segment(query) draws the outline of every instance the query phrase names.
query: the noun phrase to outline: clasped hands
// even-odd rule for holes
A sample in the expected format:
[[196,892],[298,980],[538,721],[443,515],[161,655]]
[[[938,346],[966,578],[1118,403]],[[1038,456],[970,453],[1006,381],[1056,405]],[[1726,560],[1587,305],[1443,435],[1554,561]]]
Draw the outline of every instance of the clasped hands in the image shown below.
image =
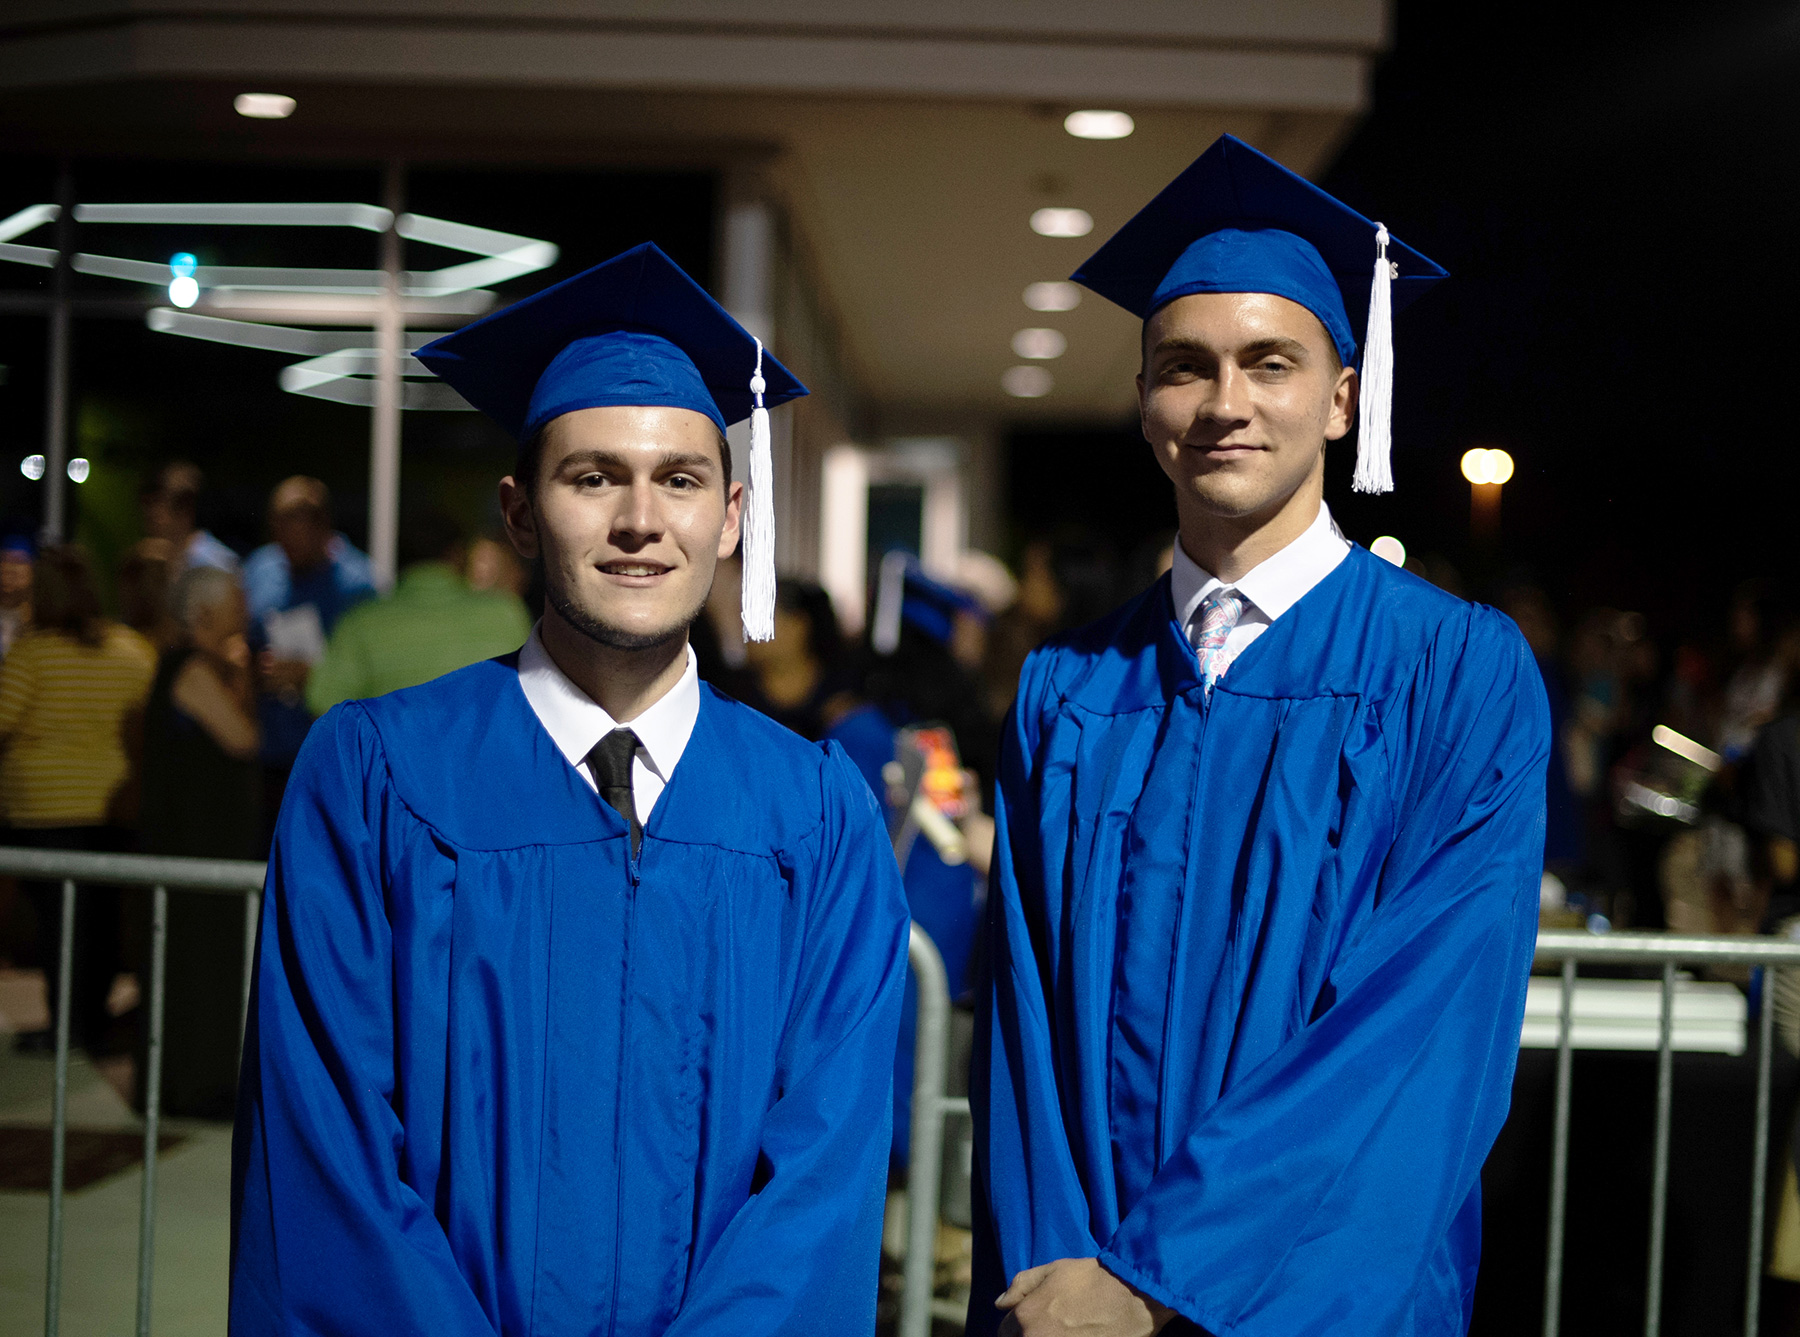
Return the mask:
[[1176,1313],[1134,1289],[1103,1268],[1096,1258],[1064,1258],[1019,1272],[996,1302],[996,1307],[1008,1312],[999,1331],[1006,1337],[1154,1337]]

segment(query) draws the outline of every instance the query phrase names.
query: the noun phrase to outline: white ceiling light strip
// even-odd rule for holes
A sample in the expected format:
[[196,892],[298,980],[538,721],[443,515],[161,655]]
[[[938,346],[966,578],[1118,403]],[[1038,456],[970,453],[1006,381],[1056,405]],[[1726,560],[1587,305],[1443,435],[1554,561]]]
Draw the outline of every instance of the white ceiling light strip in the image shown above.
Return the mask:
[[54,204],[38,204],[21,210],[0,222],[0,259],[42,267],[55,267],[57,252],[52,248],[17,245],[11,244],[12,239],[45,224],[53,222],[60,216],[60,207]]
[[143,203],[135,204],[79,204],[73,213],[78,223],[227,225],[234,226],[325,226],[350,227],[375,232],[385,231],[393,222],[393,213],[386,208],[358,203]]
[[[145,317],[153,331],[243,347],[300,355],[308,359],[284,369],[278,380],[288,392],[362,406],[373,404],[380,355],[366,330],[322,331],[293,327],[303,323],[374,324],[387,280],[382,270],[212,265],[192,270],[207,312],[155,307]],[[543,270],[557,261],[560,249],[550,242],[418,214],[395,215],[385,208],[357,203],[78,204],[73,212],[76,223],[153,225],[347,227],[378,233],[392,227],[405,239],[476,255],[477,259],[435,270],[406,272],[400,277],[403,314],[442,324],[487,311],[496,296],[485,287]],[[408,330],[403,341],[403,408],[467,410],[468,404],[410,355],[430,336]],[[60,218],[59,205],[38,203],[0,221],[0,260],[52,268],[58,259],[55,249],[13,243],[13,239]],[[76,272],[166,288],[171,282],[171,264],[79,251],[68,260]],[[230,318],[226,313],[260,316],[262,321]]]

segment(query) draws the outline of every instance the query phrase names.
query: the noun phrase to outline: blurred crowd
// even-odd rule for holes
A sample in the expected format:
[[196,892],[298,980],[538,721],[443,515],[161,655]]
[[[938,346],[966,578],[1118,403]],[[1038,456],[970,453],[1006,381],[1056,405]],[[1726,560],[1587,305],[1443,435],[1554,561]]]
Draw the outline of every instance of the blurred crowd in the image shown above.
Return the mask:
[[1542,590],[1521,583],[1506,591],[1499,603],[1519,624],[1538,659],[1550,701],[1556,745],[1549,769],[1544,913],[1548,922],[1708,933],[1772,932],[1800,910],[1796,840],[1800,833],[1800,748],[1800,621],[1780,586],[1757,579],[1733,590],[1722,625],[1660,640],[1641,613],[1604,607],[1585,610],[1563,625]]
[[[153,475],[139,495],[142,535],[111,573],[102,573],[77,543],[44,545],[16,532],[0,540],[0,810],[6,843],[40,848],[262,859],[286,781],[311,721],[338,701],[394,690],[520,646],[530,627],[525,572],[508,547],[487,538],[470,543],[453,520],[434,510],[407,517],[401,528],[399,579],[378,599],[369,558],[332,526],[330,493],[316,478],[289,477],[268,498],[269,541],[243,557],[199,525],[204,478],[194,465],[174,462]],[[169,1113],[228,1118],[233,1104],[242,978],[243,906],[233,898],[177,891],[170,894],[165,1015],[169,1033],[184,1036],[163,1065],[163,1103]],[[114,987],[145,958],[149,927],[145,897],[84,885],[69,946],[71,1039],[97,1057],[129,1052],[142,1042],[134,1010]],[[0,957],[42,967],[49,997],[56,995],[62,953],[60,884],[27,882],[0,889]],[[49,1032],[20,1035],[23,1049],[49,1049]]]
[[[150,477],[140,496],[142,536],[106,574],[74,543],[40,547],[28,534],[0,535],[0,813],[11,845],[234,858],[263,858],[290,769],[313,720],[337,702],[402,688],[521,645],[539,605],[529,572],[498,534],[473,538],[439,510],[404,517],[395,586],[378,598],[369,558],[333,526],[331,495],[318,479],[289,477],[267,499],[267,543],[241,555],[200,526],[204,480],[195,466],[174,462]],[[1542,671],[1556,732],[1546,816],[1545,923],[1715,932],[1770,931],[1800,912],[1800,621],[1777,587],[1757,581],[1736,589],[1717,635],[1659,642],[1642,614],[1613,608],[1561,611],[1541,588],[1515,581],[1496,601],[1522,628]],[[773,640],[746,644],[740,632],[737,568],[727,561],[692,636],[703,678],[809,738],[841,745],[885,808],[915,916],[941,948],[955,995],[968,991],[991,847],[999,737],[1026,655],[1050,636],[1098,616],[1167,570],[1174,538],[1165,532],[1123,561],[1080,533],[1026,542],[1010,567],[984,552],[965,552],[954,570],[926,572],[914,556],[891,552],[872,575],[866,626],[852,636],[823,588],[801,578],[780,581]],[[164,1094],[172,1113],[223,1114],[231,1108],[241,961],[242,908],[229,899],[176,892],[171,902],[169,1026],[218,1044],[182,1047],[210,1058],[171,1062]],[[148,929],[142,899],[97,887],[84,890],[71,942],[72,1037],[97,1055],[130,1051],[140,1030],[114,983],[142,960]],[[0,958],[42,966],[54,996],[60,947],[60,887],[28,882],[0,890]],[[1455,571],[1427,559],[1415,571],[1461,594]],[[44,1048],[50,1037],[32,1032],[19,1043]]]

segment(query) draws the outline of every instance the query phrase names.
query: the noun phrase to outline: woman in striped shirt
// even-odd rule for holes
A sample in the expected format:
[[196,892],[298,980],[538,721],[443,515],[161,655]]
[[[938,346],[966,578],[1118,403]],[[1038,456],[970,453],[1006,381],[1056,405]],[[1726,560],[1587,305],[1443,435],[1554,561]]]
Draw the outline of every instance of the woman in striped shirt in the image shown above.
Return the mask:
[[[40,553],[33,576],[33,625],[21,635],[0,667],[0,809],[10,829],[3,837],[10,844],[56,849],[116,850],[125,848],[134,737],[156,666],[155,650],[141,635],[103,617],[87,557],[77,546],[48,546]],[[120,958],[118,895],[109,888],[85,887],[79,894],[71,985],[72,1038],[92,1050],[105,1047],[108,1018],[106,1002]],[[61,916],[58,884],[29,882],[22,887],[37,911],[50,998],[55,997]]]

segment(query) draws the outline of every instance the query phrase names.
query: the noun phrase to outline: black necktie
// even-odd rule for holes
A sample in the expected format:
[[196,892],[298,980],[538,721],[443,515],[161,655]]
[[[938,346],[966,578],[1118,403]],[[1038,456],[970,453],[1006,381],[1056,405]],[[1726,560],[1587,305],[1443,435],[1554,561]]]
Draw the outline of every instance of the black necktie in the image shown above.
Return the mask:
[[629,824],[632,854],[636,856],[641,849],[642,829],[636,812],[632,778],[632,768],[639,741],[634,731],[619,727],[603,737],[589,753],[587,759],[600,795]]

